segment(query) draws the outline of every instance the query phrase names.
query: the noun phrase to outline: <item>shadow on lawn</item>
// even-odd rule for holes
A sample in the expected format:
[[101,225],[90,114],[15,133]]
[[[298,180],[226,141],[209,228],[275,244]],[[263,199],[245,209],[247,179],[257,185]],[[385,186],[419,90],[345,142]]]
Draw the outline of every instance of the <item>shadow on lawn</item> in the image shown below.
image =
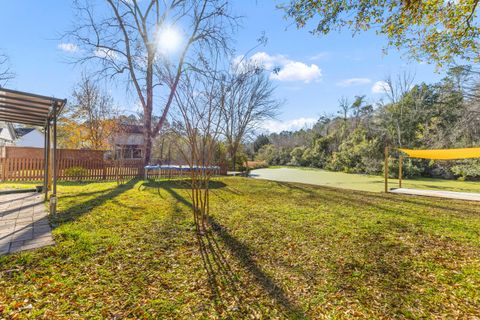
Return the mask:
[[[244,316],[249,314],[248,305],[242,302],[242,297],[248,294],[243,287],[237,274],[230,266],[229,259],[225,256],[224,251],[218,242],[217,238],[221,240],[223,246],[255,280],[270,297],[276,301],[288,316],[290,319],[302,319],[306,317],[299,306],[298,306],[289,299],[286,292],[256,263],[248,246],[237,239],[213,217],[208,217],[211,228],[206,234],[197,237],[199,247],[215,307],[220,317],[226,317]],[[180,202],[191,208],[192,204],[175,190],[170,184],[164,182],[163,187],[172,196]],[[224,298],[225,294],[236,302],[233,308]],[[221,182],[216,182],[218,186],[226,186]]]
[[[105,203],[106,201],[111,200],[116,197],[133,188],[138,180],[133,179],[112,189],[105,191],[86,193],[77,194],[77,196],[87,195],[91,195],[101,193],[100,195],[94,198],[78,204],[74,206],[70,207],[56,215],[51,217],[52,222],[55,224],[59,224],[74,220],[80,216]],[[70,197],[72,196],[61,196],[64,198]]]

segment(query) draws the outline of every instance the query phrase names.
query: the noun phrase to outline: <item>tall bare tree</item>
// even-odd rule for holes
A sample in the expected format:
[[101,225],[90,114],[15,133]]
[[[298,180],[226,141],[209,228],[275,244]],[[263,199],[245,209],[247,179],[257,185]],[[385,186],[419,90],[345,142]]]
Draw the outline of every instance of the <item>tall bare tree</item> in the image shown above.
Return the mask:
[[111,136],[115,131],[117,126],[117,121],[116,117],[118,113],[112,98],[109,94],[101,90],[98,83],[90,79],[87,75],[83,74],[81,79],[74,89],[72,95],[72,101],[67,107],[66,113],[61,120],[61,129],[65,126],[71,141],[73,136],[77,137],[77,147],[84,147],[97,150],[109,148],[108,147]]
[[396,111],[395,113],[391,113],[395,116],[391,119],[395,124],[396,128],[396,132],[397,144],[401,147],[403,142],[403,138],[402,123],[405,119],[404,103],[402,99],[411,89],[413,85],[415,77],[415,74],[411,73],[407,71],[405,71],[398,74],[394,77],[388,75],[384,81],[383,88],[384,93],[386,94],[392,106]]
[[220,136],[221,108],[221,80],[215,66],[213,70],[203,73],[198,73],[185,76],[175,96],[175,100],[178,111],[174,128],[180,140],[179,149],[190,168],[191,178],[191,196],[193,212],[198,234],[203,235],[207,231],[209,208],[209,183],[214,170],[214,157]]
[[347,121],[350,109],[351,106],[347,97],[343,96],[338,100],[339,105],[339,109],[338,113],[342,116],[342,118],[346,124]]
[[0,87],[5,86],[8,82],[9,80],[13,79],[15,75],[14,74],[11,70],[10,68],[8,56],[5,55],[0,53]]
[[[144,119],[143,124],[145,145],[144,160],[146,164],[150,161],[152,140],[161,130],[168,116],[180,78],[187,71],[196,71],[198,61],[205,52],[227,51],[230,32],[235,25],[236,19],[229,14],[228,0],[171,0],[167,1],[153,0],[146,1],[134,0],[106,0],[104,5],[95,6],[96,2],[89,0],[77,0],[75,3],[78,15],[77,23],[73,30],[66,33],[65,38],[71,39],[80,49],[80,58],[74,61],[83,64],[88,63],[95,68],[99,76],[124,80],[133,91],[143,108]],[[153,109],[158,106],[162,107],[159,120],[153,123],[152,118]],[[179,48],[173,48],[176,42]]]
[[227,74],[222,82],[221,94],[222,120],[222,132],[225,137],[230,158],[232,162],[232,166],[235,171],[236,163],[236,156],[241,144],[262,122],[275,116],[281,103],[274,98],[274,87],[262,67],[253,62],[244,61],[236,64],[233,69]]

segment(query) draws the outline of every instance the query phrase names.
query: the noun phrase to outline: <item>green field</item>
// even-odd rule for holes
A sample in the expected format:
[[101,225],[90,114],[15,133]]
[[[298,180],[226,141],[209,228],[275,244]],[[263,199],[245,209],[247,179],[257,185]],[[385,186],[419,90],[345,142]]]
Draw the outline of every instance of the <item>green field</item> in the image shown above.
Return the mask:
[[[311,168],[279,167],[272,167],[270,168],[253,170],[251,173],[253,177],[263,179],[287,182],[294,182],[335,187],[346,189],[376,192],[384,192],[384,178],[380,176],[373,176],[357,174],[351,174],[339,172],[334,172]],[[471,182],[452,180],[424,178],[418,178],[416,179],[407,179],[403,180],[402,187],[406,188],[423,189],[440,190],[464,192],[480,192],[480,182]],[[398,179],[389,179],[389,188],[398,188]]]
[[0,318],[95,319],[105,318],[198,319],[291,319],[412,318],[480,318],[480,210],[478,204],[450,200],[419,198],[232,177],[212,182],[211,231],[198,243],[191,216],[188,185],[181,181],[150,183],[144,188],[141,182],[133,181],[120,186],[113,182],[60,184],[59,189],[59,215],[51,218],[56,246],[0,257]]

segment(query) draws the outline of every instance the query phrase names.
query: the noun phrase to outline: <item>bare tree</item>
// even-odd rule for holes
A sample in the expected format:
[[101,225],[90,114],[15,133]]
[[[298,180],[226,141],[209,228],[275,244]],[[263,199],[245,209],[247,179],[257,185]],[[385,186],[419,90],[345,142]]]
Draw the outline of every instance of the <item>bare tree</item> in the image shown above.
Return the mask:
[[341,114],[342,118],[346,124],[347,121],[350,109],[350,104],[347,97],[343,96],[338,100],[340,111],[339,109],[338,113]]
[[409,72],[405,71],[400,73],[394,78],[391,76],[385,77],[383,89],[384,91],[390,101],[398,110],[394,113],[395,115],[394,119],[391,119],[395,122],[396,130],[397,142],[398,146],[402,147],[402,124],[404,120],[404,107],[402,98],[411,90],[414,81],[415,75]]
[[3,54],[0,54],[0,88],[8,83],[9,80],[13,79],[15,75],[14,74],[10,69],[9,60],[7,56]]
[[[181,76],[187,71],[195,71],[198,60],[204,52],[226,51],[230,33],[237,20],[228,13],[228,0],[171,0],[167,1],[153,0],[146,1],[132,0],[105,0],[107,9],[99,14],[92,0],[78,0],[75,2],[78,15],[77,25],[64,36],[75,42],[81,50],[82,56],[74,62],[83,64],[88,63],[96,68],[96,72],[99,76],[124,80],[128,83],[128,88],[132,88],[143,109],[144,118],[143,125],[145,145],[144,159],[145,165],[150,161],[152,140],[161,130],[167,118]],[[152,115],[154,107],[162,105],[159,121],[152,123]],[[168,52],[174,49],[171,45],[177,42],[179,48],[178,52]],[[164,99],[157,99],[160,94]]]
[[281,103],[274,98],[274,87],[262,68],[254,63],[248,62],[243,62],[234,66],[233,70],[224,76],[224,80],[221,86],[222,132],[225,137],[229,155],[232,162],[232,166],[235,171],[236,164],[236,156],[241,144],[262,122],[275,116]]
[[385,85],[383,87],[384,92],[392,103],[396,103],[401,100],[402,97],[411,90],[415,78],[415,74],[407,71],[402,71],[404,72],[398,73],[394,78],[390,75],[386,77],[384,81]]
[[81,136],[82,146],[97,150],[107,148],[112,134],[115,132],[117,119],[116,121],[117,110],[111,96],[101,90],[98,83],[92,80],[83,73],[81,80],[73,90],[72,98],[72,102],[68,107],[64,118],[68,118],[68,121],[73,121],[78,125],[77,130],[85,131]]
[[174,128],[178,135],[179,149],[190,168],[191,178],[191,198],[194,217],[198,234],[203,235],[207,229],[209,209],[209,185],[210,179],[215,170],[213,168],[215,151],[217,147],[220,133],[221,109],[221,83],[216,70],[201,74],[199,73],[185,76],[175,96],[175,100],[178,111],[178,119]]

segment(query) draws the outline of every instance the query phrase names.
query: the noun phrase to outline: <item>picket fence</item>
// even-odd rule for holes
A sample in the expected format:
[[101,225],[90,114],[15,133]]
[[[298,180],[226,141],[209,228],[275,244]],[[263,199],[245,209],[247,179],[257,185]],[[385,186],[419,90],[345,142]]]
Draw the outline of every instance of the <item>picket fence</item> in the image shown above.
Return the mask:
[[[68,181],[83,180],[111,180],[133,178],[143,178],[145,173],[143,162],[135,160],[122,161],[112,160],[96,160],[74,159],[59,159],[57,172],[58,180]],[[36,158],[0,158],[0,179],[3,181],[41,181],[44,177],[44,160]],[[161,170],[149,172],[149,177],[162,177],[185,176],[189,173],[179,170],[178,172],[170,170]],[[72,176],[68,169],[75,167],[81,167],[84,174]],[[226,168],[222,167],[218,174],[226,174]]]
[[[144,169],[141,161],[130,161],[94,160],[72,159],[59,159],[58,164],[57,175],[59,180],[69,181],[74,180],[111,180],[119,178],[133,178],[143,176]],[[44,170],[44,159],[18,158],[0,158],[1,174],[1,181],[32,181],[43,180]],[[66,170],[73,167],[79,167],[83,169],[79,172],[82,174],[73,176]]]

